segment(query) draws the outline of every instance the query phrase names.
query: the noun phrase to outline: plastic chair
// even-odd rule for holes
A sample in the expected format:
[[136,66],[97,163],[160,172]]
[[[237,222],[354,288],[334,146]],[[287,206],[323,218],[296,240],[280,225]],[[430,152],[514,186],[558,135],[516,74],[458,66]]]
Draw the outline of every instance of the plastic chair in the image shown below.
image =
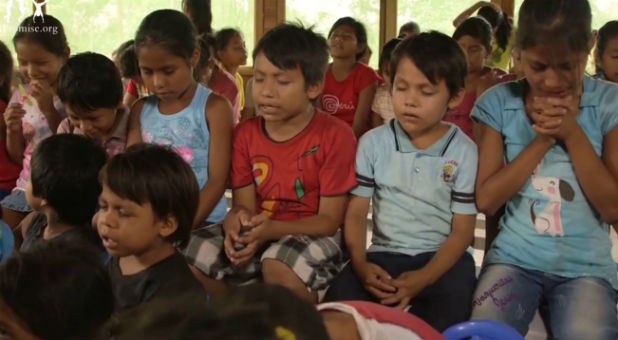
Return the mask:
[[487,320],[473,320],[464,322],[451,326],[442,333],[443,337],[448,340],[458,340],[467,338],[471,338],[473,340],[525,340],[523,336],[514,329],[497,321]]

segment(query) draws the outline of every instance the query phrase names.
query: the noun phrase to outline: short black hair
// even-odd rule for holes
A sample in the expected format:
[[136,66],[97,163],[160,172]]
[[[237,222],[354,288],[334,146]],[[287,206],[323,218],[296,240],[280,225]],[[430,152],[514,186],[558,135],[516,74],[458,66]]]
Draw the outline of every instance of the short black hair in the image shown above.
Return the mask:
[[90,228],[90,222],[97,208],[98,197],[101,192],[101,186],[98,182],[98,173],[105,163],[106,159],[106,152],[94,141],[84,136],[69,134],[58,134],[44,139],[38,144],[33,153],[31,161],[31,182],[33,194],[37,197],[44,198],[54,210],[58,220],[81,228]]
[[581,52],[588,52],[592,35],[591,24],[591,9],[587,0],[525,0],[520,7],[515,43],[515,49],[524,50],[542,44],[558,42],[564,42],[570,51]]
[[112,52],[112,56],[118,55],[125,49],[129,47],[134,45],[134,39],[130,39],[122,43]]
[[604,52],[606,48],[607,42],[611,39],[618,37],[618,20],[613,20],[606,23],[598,30],[596,52],[596,56],[600,58],[600,57]]
[[215,38],[211,35],[203,35],[199,37],[198,44],[200,48],[200,57],[196,66],[194,70],[194,77],[199,83],[200,79],[200,74],[202,69],[207,66],[212,56],[213,52],[215,48]]
[[389,68],[392,55],[395,48],[402,40],[403,39],[398,38],[394,38],[385,43],[380,54],[379,63],[379,69],[381,74],[384,70],[383,71],[384,64],[388,63],[386,67]]
[[410,58],[416,66],[427,78],[431,82],[435,84],[441,79],[444,79],[451,97],[455,96],[465,85],[465,79],[467,72],[467,62],[464,54],[457,42],[445,34],[435,31],[424,32],[414,37],[408,38],[404,40],[396,47],[391,60],[391,81],[394,83],[397,67],[400,61],[404,58]]
[[103,265],[101,253],[92,248],[59,240],[53,239],[47,242],[38,242],[26,251],[16,253],[0,266],[0,298],[25,325],[29,332],[43,339],[81,339],[94,338],[99,333],[99,329],[110,317],[114,308],[114,298],[109,275]]
[[206,330],[208,334],[204,334],[204,338],[219,339],[281,339],[286,338],[277,333],[282,331],[298,340],[309,339],[329,339],[322,317],[313,305],[303,300],[287,289],[278,285],[260,284],[244,285],[232,289],[222,296],[213,296],[213,301],[211,305],[216,314],[216,322]]
[[15,46],[17,42],[22,40],[34,42],[40,45],[49,52],[59,56],[64,56],[68,48],[67,40],[63,26],[59,20],[52,16],[45,13],[38,21],[35,21],[34,16],[26,17],[20,24],[13,38],[13,43]]
[[417,22],[413,21],[409,21],[405,23],[399,28],[399,38],[402,38],[401,34],[403,30],[404,31],[411,31],[414,35],[418,35],[420,32],[420,27]]
[[140,75],[140,71],[137,56],[134,45],[130,45],[121,52],[118,56],[119,67],[120,75],[125,78],[132,78],[136,77]]
[[488,50],[492,49],[491,48],[492,33],[491,26],[487,20],[479,16],[466,18],[456,29],[452,36],[454,40],[458,40],[464,36],[469,36],[480,41],[481,44]]
[[91,52],[85,52],[70,57],[60,70],[58,76],[57,94],[62,102],[67,105],[76,113],[87,112],[102,108],[116,108],[122,101],[123,92],[122,81],[118,70],[110,59],[100,54]]
[[0,99],[7,103],[9,102],[11,93],[11,85],[13,77],[13,58],[7,46],[1,41],[0,42]]
[[294,24],[286,23],[278,26],[266,32],[258,42],[252,54],[254,60],[259,53],[264,53],[265,56],[272,64],[281,69],[290,69],[298,67],[302,72],[305,82],[305,86],[313,85],[323,81],[329,57],[328,52],[328,46],[324,37],[314,32],[312,28],[306,28],[299,24]]
[[172,215],[178,221],[178,228],[174,233],[167,237],[167,241],[183,248],[188,241],[194,218],[197,211],[199,196],[199,187],[194,173],[189,165],[175,152],[169,147],[140,143],[130,147],[123,153],[117,155],[110,160],[101,171],[99,178],[102,185],[106,186],[117,196],[130,200],[140,205],[149,202],[156,217],[162,219]]
[[191,57],[197,45],[197,34],[196,29],[187,16],[177,10],[167,9],[160,9],[152,12],[145,17],[140,24],[136,33],[135,40],[136,53],[139,53],[139,49],[144,46],[151,45],[160,45],[170,53],[184,58],[188,61]]
[[367,35],[366,30],[363,24],[355,19],[351,17],[342,17],[337,20],[330,29],[328,35],[328,39],[335,30],[341,26],[348,26],[354,30],[357,44],[361,44],[365,47],[360,52],[356,54],[356,61],[361,60],[368,46],[367,41]]

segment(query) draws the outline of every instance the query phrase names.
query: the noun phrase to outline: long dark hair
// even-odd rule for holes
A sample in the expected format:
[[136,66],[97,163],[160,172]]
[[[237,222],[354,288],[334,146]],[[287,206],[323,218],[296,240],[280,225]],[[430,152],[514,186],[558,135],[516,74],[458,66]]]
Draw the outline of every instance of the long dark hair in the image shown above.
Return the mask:
[[485,19],[491,24],[492,28],[496,28],[496,31],[494,35],[498,46],[503,50],[506,50],[508,44],[511,37],[512,28],[511,24],[506,15],[503,11],[499,11],[491,6],[485,6],[480,8],[477,14]]
[[182,0],[182,6],[184,10],[185,5],[189,10],[190,14],[190,18],[196,28],[199,35],[209,35],[213,33],[212,25],[212,21],[211,0]]

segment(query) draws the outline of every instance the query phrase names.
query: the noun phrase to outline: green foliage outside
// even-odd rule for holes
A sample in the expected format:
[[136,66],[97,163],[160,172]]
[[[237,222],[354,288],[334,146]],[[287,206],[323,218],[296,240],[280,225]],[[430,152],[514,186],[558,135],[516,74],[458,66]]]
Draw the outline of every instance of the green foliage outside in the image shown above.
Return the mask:
[[[133,38],[136,30],[142,18],[154,9],[169,8],[180,10],[181,0],[49,0],[46,12],[57,17],[64,25],[72,53],[94,51],[110,56],[112,51],[122,42]],[[379,42],[379,0],[286,0],[286,17],[288,21],[299,21],[308,26],[313,25],[317,31],[326,36],[333,23],[340,17],[351,16],[364,23],[368,34],[368,43],[373,52],[370,63],[376,69],[380,49]],[[418,21],[422,30],[438,30],[450,35],[454,30],[452,20],[462,11],[477,1],[471,0],[398,0],[397,27],[410,20]],[[254,45],[254,20],[255,0],[212,0],[213,28],[233,27],[242,30],[250,55]],[[32,13],[31,0],[3,0],[0,6],[0,39],[13,51],[12,38],[19,23],[24,17]],[[618,12],[618,0],[590,0],[593,12],[593,28],[598,28],[604,23],[610,20],[615,20]],[[516,13],[523,0],[515,0]],[[515,12],[515,23],[518,18]],[[247,63],[251,65],[251,57]]]

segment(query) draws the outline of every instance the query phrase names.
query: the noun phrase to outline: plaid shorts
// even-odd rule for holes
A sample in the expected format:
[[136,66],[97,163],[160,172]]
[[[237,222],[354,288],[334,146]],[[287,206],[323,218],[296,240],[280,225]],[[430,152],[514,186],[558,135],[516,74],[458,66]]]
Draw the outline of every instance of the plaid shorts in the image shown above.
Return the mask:
[[209,277],[219,280],[225,279],[227,283],[238,284],[261,277],[261,262],[265,259],[275,259],[288,265],[308,287],[314,290],[325,289],[340,271],[344,263],[341,247],[341,234],[339,230],[333,237],[319,237],[300,235],[288,235],[276,241],[264,244],[248,264],[238,267],[231,264],[223,249],[223,229],[221,224],[214,224],[193,230],[189,243],[183,251],[188,263],[194,266]]

